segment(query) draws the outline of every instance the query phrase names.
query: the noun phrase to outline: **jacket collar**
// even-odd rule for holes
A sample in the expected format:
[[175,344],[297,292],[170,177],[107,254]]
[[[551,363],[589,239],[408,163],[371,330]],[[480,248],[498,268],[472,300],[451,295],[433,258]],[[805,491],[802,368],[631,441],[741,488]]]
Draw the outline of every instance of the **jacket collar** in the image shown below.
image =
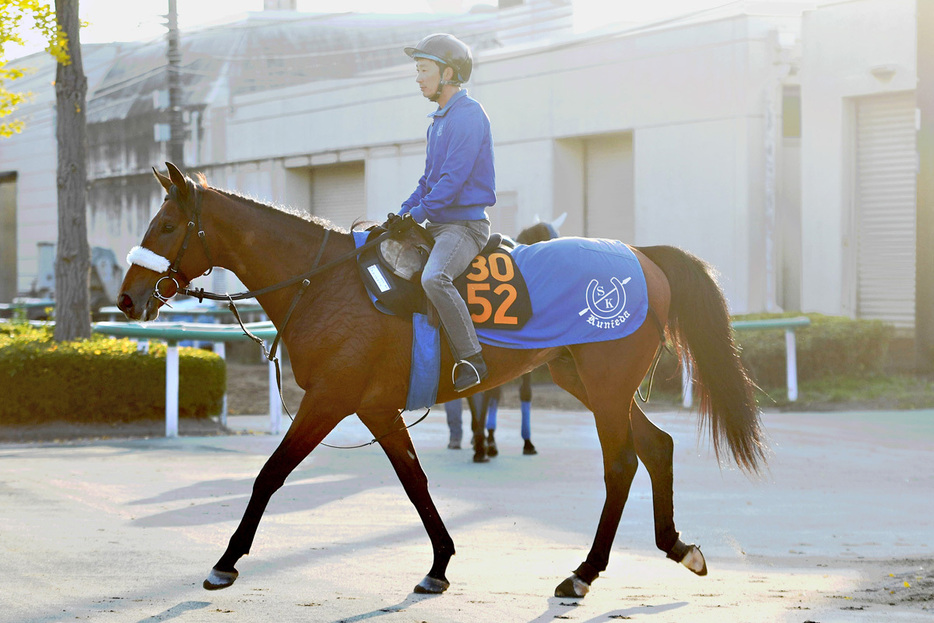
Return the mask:
[[467,96],[467,89],[462,88],[456,93],[455,93],[443,108],[439,108],[428,115],[428,117],[434,118],[435,117],[442,117],[458,102]]

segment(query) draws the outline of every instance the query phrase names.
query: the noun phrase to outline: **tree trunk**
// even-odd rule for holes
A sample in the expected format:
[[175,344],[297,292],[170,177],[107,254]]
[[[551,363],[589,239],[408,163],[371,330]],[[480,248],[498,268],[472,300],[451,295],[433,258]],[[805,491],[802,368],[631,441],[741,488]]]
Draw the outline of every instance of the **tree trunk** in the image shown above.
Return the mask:
[[89,297],[90,257],[87,233],[86,205],[87,201],[87,169],[86,100],[87,82],[83,70],[79,33],[79,0],[55,0],[57,22],[67,36],[70,64],[58,63],[56,75],[58,170],[57,190],[58,198],[58,238],[55,274],[56,280],[55,341],[63,341],[91,337]]

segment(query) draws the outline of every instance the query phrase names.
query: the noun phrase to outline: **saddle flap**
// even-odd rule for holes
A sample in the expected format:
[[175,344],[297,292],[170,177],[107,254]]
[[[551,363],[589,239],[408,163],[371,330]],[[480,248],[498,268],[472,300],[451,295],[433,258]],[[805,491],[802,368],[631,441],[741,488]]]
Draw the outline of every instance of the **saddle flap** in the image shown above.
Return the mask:
[[[515,245],[512,240],[495,233],[487,245],[464,272],[454,280],[454,285],[467,303],[469,312],[476,327],[520,330],[531,317],[532,311],[527,286],[510,254]],[[415,313],[425,313],[428,306],[419,278],[431,251],[433,239],[424,227],[413,227],[399,235],[386,238],[360,255],[357,261],[360,275],[374,303],[383,312],[407,317]],[[367,232],[354,232],[357,246],[386,230],[376,230]]]

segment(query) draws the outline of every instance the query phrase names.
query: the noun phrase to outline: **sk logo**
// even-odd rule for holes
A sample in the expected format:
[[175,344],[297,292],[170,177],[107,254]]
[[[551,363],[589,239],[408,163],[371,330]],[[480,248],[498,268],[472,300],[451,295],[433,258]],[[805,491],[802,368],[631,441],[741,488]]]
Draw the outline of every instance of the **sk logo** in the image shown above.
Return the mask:
[[[622,281],[613,276],[610,280],[612,287],[608,289],[601,285],[598,280],[594,279],[589,283],[586,293],[586,307],[579,312],[580,317],[588,312],[592,315],[589,320],[593,325],[595,320],[611,320],[623,314],[626,304],[626,294],[624,285],[630,281],[631,276]],[[597,323],[599,327],[604,323]]]

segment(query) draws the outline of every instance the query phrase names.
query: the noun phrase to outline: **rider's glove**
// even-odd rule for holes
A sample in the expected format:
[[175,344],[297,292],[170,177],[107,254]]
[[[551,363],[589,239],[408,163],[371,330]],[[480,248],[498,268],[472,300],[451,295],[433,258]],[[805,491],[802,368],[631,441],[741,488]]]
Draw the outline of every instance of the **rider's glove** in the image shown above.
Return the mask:
[[401,233],[415,225],[416,225],[410,214],[399,215],[394,213],[389,213],[386,221],[382,226],[391,233]]

